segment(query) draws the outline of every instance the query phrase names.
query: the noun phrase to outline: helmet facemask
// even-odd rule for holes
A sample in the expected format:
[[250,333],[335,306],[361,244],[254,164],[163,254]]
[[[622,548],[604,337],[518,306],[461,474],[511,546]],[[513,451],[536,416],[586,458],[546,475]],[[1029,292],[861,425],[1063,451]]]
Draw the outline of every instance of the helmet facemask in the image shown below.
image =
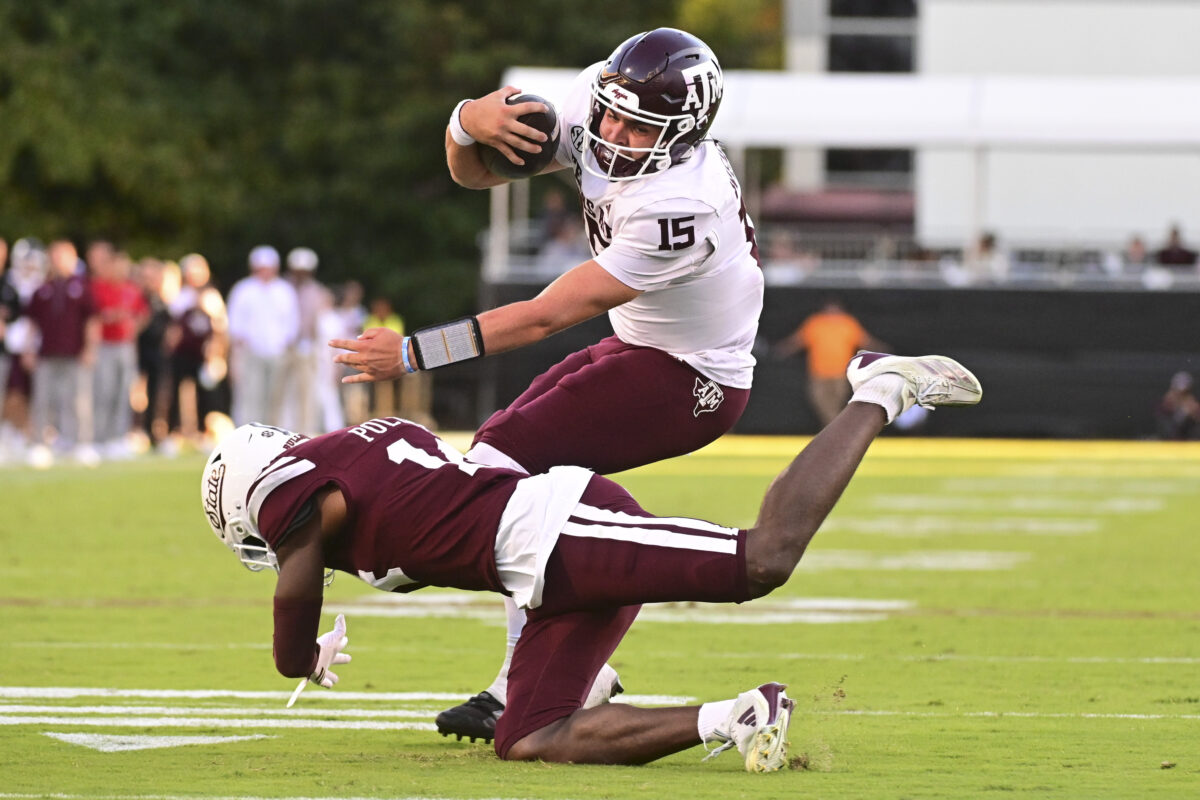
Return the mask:
[[275,554],[263,539],[248,530],[249,526],[240,519],[234,519],[227,522],[226,527],[227,537],[224,542],[238,557],[244,566],[252,572],[256,572],[268,568],[276,572],[280,569]]
[[[677,129],[681,126],[668,118],[651,112],[639,111],[636,106],[637,98],[614,84],[603,86],[597,81],[592,88],[592,111],[585,137],[597,164],[595,169],[585,158],[583,167],[590,173],[611,181],[626,181],[662,171],[671,166],[671,147],[685,131]],[[600,132],[601,121],[610,110],[632,122],[659,129],[659,136],[648,149],[619,145],[604,139]]]

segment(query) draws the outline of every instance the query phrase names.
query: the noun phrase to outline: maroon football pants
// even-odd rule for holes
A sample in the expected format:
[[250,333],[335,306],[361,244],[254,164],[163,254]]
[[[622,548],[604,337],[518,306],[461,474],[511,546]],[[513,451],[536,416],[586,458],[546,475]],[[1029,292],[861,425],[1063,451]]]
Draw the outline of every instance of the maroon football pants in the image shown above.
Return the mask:
[[484,442],[511,457],[531,474],[545,473],[552,466],[567,465],[582,466],[601,474],[610,474],[695,451],[729,431],[745,409],[751,391],[718,385],[682,362],[657,349],[627,344],[614,336],[572,354],[533,381],[529,387],[506,408],[494,413],[477,432],[474,443]]
[[610,658],[644,603],[677,601],[740,602],[748,599],[745,559],[746,531],[685,518],[656,517],[643,510],[623,488],[606,478],[594,476],[548,558],[541,606],[528,612],[527,622],[513,655],[508,681],[508,703],[497,725],[495,749],[502,758],[519,739],[580,709],[602,665]]

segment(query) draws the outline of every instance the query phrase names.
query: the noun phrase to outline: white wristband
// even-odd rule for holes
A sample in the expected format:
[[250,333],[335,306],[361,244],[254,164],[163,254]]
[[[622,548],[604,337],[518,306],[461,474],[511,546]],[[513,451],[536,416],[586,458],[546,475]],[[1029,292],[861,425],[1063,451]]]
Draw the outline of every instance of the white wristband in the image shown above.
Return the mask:
[[454,109],[449,121],[449,128],[452,139],[459,145],[465,147],[473,144],[476,142],[475,138],[465,131],[460,120],[461,109],[473,99],[469,98],[461,101]]

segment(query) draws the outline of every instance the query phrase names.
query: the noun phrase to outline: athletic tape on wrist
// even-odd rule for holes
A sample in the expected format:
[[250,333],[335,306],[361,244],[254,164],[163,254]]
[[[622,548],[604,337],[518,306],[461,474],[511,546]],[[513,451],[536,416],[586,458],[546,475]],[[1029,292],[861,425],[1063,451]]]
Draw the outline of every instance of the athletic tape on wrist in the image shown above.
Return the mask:
[[411,337],[414,353],[419,369],[427,370],[482,357],[485,353],[481,331],[477,318],[472,316],[414,331]]
[[461,123],[460,117],[462,108],[473,99],[468,98],[461,101],[456,106],[453,111],[449,121],[449,129],[453,140],[460,146],[468,146],[476,142],[475,138],[470,135],[464,128]]

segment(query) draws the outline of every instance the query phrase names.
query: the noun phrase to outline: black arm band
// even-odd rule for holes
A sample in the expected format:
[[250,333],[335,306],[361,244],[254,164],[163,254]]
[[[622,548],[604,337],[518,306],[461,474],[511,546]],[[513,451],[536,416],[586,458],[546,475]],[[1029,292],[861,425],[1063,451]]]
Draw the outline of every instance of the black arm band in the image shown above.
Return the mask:
[[471,316],[449,322],[416,330],[411,336],[413,348],[417,363],[421,370],[428,370],[485,356],[482,336],[477,317]]

